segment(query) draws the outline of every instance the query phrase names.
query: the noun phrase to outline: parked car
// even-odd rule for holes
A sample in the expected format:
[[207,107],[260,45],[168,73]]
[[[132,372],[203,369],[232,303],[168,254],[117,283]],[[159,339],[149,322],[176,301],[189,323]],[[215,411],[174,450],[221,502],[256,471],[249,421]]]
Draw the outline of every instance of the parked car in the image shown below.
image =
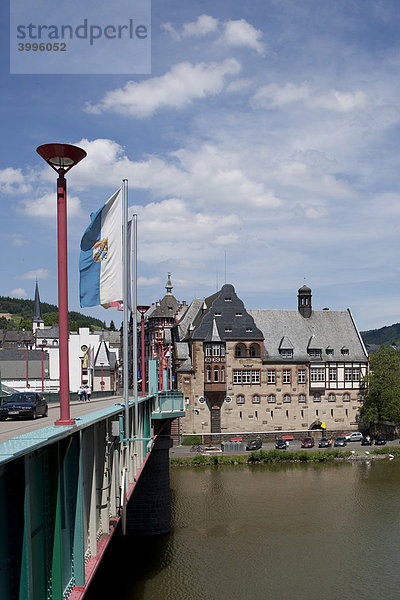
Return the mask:
[[342,436],[341,436],[337,438],[334,443],[334,447],[343,447],[347,445],[347,442],[346,437]]
[[39,416],[46,417],[48,416],[48,407],[46,399],[40,394],[33,392],[19,392],[10,395],[0,407],[0,420],[4,422],[8,417],[13,418],[28,418],[35,419]]
[[345,436],[347,441],[356,441],[354,442],[362,441],[363,437],[364,437],[362,433],[360,432],[353,432]]
[[248,444],[246,446],[246,450],[251,451],[258,450],[262,448],[262,440],[260,439],[255,439],[248,442]]
[[328,448],[332,446],[332,439],[328,438],[322,438],[319,443],[318,446],[321,448]]
[[286,444],[285,440],[281,439],[277,439],[275,443],[275,448],[278,449],[286,449]]
[[386,440],[385,436],[381,434],[380,434],[376,436],[375,441],[375,445],[385,445],[387,443]]
[[302,440],[301,445],[302,448],[310,448],[314,447],[314,439],[311,437],[307,437]]
[[362,438],[361,445],[364,446],[370,446],[372,445],[372,441],[369,435]]

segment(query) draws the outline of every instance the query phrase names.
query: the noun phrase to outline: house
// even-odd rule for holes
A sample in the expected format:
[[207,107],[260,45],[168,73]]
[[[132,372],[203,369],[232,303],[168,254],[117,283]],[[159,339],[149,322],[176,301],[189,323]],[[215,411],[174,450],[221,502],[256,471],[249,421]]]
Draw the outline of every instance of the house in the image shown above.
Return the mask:
[[362,400],[361,385],[368,368],[368,355],[350,310],[336,311],[312,309],[312,290],[305,285],[298,290],[297,310],[264,309],[247,310],[232,285],[227,284],[209,298],[195,299],[184,315],[171,331],[171,342],[173,346],[173,366],[177,388],[183,391],[186,401],[186,417],[181,420],[182,433],[255,432],[310,429],[325,423],[327,428],[332,430],[355,429]]

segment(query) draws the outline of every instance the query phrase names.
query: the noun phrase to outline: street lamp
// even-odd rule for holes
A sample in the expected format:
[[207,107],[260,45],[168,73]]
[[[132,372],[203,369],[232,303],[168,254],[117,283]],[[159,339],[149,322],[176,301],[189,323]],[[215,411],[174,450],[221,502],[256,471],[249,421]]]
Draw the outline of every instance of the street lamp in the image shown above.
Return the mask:
[[47,345],[47,340],[45,339],[43,339],[39,346],[41,349],[41,361],[42,381],[42,394],[44,391],[44,349]]
[[67,144],[52,143],[42,145],[37,148],[37,152],[58,175],[57,184],[57,225],[58,247],[58,291],[59,313],[59,354],[60,376],[60,417],[54,424],[60,426],[75,425],[75,420],[70,418],[69,391],[68,331],[68,281],[67,258],[67,199],[65,174],[86,156],[86,152],[81,148]]
[[100,363],[101,367],[101,390],[102,392],[104,388],[103,371],[103,367],[104,363],[102,362]]
[[142,388],[141,386],[142,394],[143,398],[146,394],[146,387],[145,358],[145,345],[144,322],[144,315],[150,306],[141,305],[136,307],[141,315],[141,370]]
[[31,342],[31,340],[29,339],[24,339],[23,341],[25,345],[26,349],[26,389],[29,389],[29,345]]

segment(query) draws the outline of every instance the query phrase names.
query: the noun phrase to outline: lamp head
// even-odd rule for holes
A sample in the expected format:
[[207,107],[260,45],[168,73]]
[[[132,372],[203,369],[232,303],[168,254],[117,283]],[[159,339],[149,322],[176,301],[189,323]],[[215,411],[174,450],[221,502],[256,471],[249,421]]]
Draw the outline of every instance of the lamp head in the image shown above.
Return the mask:
[[67,144],[53,143],[40,145],[37,149],[38,154],[55,170],[65,172],[69,170],[87,156],[86,151],[76,146]]

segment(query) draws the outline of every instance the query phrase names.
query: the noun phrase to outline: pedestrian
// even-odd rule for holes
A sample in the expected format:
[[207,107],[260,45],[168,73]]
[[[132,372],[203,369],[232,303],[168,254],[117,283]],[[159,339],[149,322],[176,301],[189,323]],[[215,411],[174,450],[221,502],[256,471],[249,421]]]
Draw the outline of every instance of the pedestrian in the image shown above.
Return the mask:
[[79,401],[82,401],[82,386],[79,386],[79,387],[77,392]]
[[289,440],[285,440],[285,447],[287,451],[289,448]]
[[86,396],[88,401],[92,400],[91,399],[91,388],[88,384],[86,387]]
[[85,403],[87,399],[87,395],[85,386],[82,385],[81,387],[82,393],[82,399]]

